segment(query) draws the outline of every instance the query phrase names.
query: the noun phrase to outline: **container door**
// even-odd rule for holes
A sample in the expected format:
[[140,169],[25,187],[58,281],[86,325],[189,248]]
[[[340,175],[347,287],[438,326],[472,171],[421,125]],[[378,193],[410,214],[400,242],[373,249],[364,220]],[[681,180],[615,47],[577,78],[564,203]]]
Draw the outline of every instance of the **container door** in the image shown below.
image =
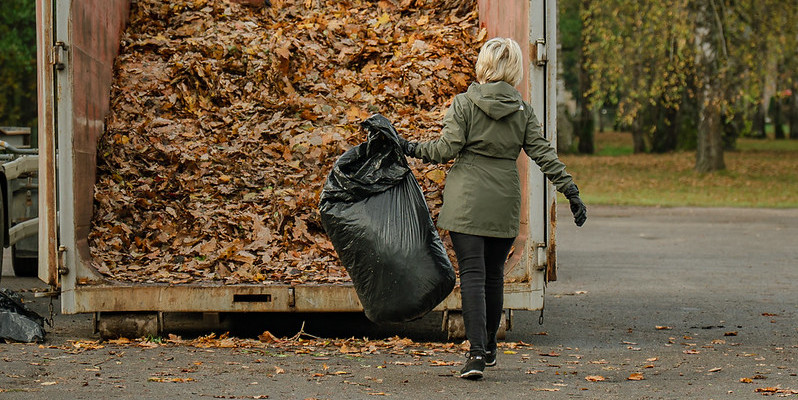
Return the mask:
[[[530,0],[529,25],[529,45],[530,57],[529,70],[531,91],[530,101],[538,118],[543,126],[543,133],[556,149],[557,110],[556,105],[556,33],[557,9],[556,0]],[[534,165],[529,172],[530,198],[529,214],[531,242],[534,247],[536,269],[545,271],[545,281],[556,280],[556,243],[555,238],[556,216],[556,192],[554,187]]]
[[36,0],[37,18],[37,65],[38,99],[39,189],[38,205],[39,209],[39,255],[39,278],[50,286],[58,286],[58,246],[56,193],[56,103],[57,69],[63,67],[62,52],[56,51],[54,5],[53,0]]

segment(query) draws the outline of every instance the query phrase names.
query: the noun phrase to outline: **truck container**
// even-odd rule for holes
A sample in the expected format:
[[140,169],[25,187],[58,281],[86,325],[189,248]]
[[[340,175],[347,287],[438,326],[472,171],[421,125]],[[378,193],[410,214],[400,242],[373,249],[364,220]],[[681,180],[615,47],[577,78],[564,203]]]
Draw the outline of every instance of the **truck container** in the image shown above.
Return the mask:
[[[362,307],[351,284],[151,284],[116,281],[100,274],[92,267],[88,241],[91,225],[93,194],[97,164],[97,145],[109,107],[114,62],[129,13],[130,0],[37,0],[39,108],[39,277],[53,288],[52,293],[61,296],[61,311],[66,314],[93,313],[100,335],[111,336],[134,319],[140,334],[155,334],[161,330],[170,313],[201,313],[206,316],[224,313],[321,313],[362,312]],[[500,36],[511,37],[520,43],[528,66],[519,91],[531,103],[549,141],[556,141],[556,0],[479,0],[479,25],[486,28],[488,37]],[[543,310],[546,282],[556,279],[555,212],[555,191],[538,169],[522,152],[518,159],[523,191],[521,230],[505,272],[505,303],[507,328],[511,328],[512,310]],[[452,337],[463,337],[460,292],[458,287],[434,310],[443,317],[442,327]]]

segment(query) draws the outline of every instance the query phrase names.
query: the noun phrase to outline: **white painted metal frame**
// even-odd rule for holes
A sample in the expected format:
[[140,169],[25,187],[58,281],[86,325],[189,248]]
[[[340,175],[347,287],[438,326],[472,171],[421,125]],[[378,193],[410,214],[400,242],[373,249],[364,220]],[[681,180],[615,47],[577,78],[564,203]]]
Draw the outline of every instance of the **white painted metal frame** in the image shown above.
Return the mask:
[[[542,38],[546,50],[545,57],[549,60],[541,66],[536,63],[537,58],[530,54],[529,73],[530,91],[530,102],[543,128],[543,134],[556,150],[556,25],[556,0],[530,0],[529,17],[529,43],[531,47],[541,48],[535,44]],[[548,250],[554,251],[552,214],[556,200],[556,193],[553,186],[533,163],[527,176],[530,195],[529,211],[530,231],[529,246],[533,246],[529,255],[534,260],[529,264],[535,266],[536,270],[531,272],[533,290],[540,291],[540,296],[534,296],[535,304],[530,304],[529,309],[543,309],[546,281],[546,270],[548,262]]]
[[61,259],[58,266],[72,272],[62,276],[61,281],[61,292],[62,312],[67,313],[74,313],[76,280],[78,266],[76,260],[76,252],[74,194],[73,180],[75,175],[74,171],[73,124],[73,103],[74,77],[71,46],[72,42],[71,12],[72,0],[54,0],[55,42],[64,42],[68,51],[64,51],[64,69],[55,69],[56,96],[57,100],[56,127],[56,133],[58,141],[57,178],[59,182],[57,196],[60,207],[58,215],[59,249],[56,256]]

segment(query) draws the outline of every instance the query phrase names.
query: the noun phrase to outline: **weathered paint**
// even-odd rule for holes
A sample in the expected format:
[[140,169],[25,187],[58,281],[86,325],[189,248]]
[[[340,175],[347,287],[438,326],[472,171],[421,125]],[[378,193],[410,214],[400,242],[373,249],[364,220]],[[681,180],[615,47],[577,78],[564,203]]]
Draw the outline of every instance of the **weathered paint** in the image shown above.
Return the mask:
[[110,108],[110,91],[114,73],[113,69],[114,61],[119,51],[119,40],[127,22],[129,10],[129,0],[82,0],[72,2],[70,18],[71,34],[71,56],[73,79],[73,129],[72,140],[74,163],[73,179],[74,191],[74,228],[76,241],[75,245],[79,262],[88,264],[90,256],[87,240],[91,228],[92,206],[97,163],[96,159],[97,143],[103,132],[105,118]]
[[[487,38],[500,37],[508,37],[518,42],[521,48],[525,66],[529,64],[529,45],[528,47],[529,27],[528,13],[529,5],[529,0],[506,0],[502,1],[488,0],[480,0],[478,4],[480,21],[479,26],[487,30]],[[529,281],[533,272],[528,263],[535,258],[529,256],[535,251],[529,238],[530,225],[529,212],[529,195],[530,187],[528,181],[530,165],[528,157],[523,152],[517,161],[522,194],[520,226],[520,232],[514,243],[514,251],[505,266],[505,279],[509,281]],[[525,100],[530,101],[529,78],[529,70],[525,68],[523,80],[517,87]]]
[[547,248],[546,281],[557,281],[556,256],[556,226],[557,222],[556,213],[556,197],[553,197],[551,206],[550,207],[550,221],[551,231],[549,237],[549,243]]
[[[175,312],[362,312],[362,306],[352,285],[321,285],[317,284],[291,285],[178,285],[132,284],[111,285],[110,284],[81,286],[76,292],[76,306],[74,313],[93,312],[127,312],[150,311]],[[505,284],[505,308],[527,309],[531,306],[542,306],[542,293],[540,288],[534,289],[526,282]],[[460,291],[458,286],[435,310],[460,309]],[[240,295],[261,295],[262,301],[235,301]]]
[[38,235],[39,261],[39,270],[38,275],[41,280],[49,285],[57,285],[57,236],[56,175],[55,142],[55,87],[52,63],[53,29],[52,0],[36,0],[37,28],[37,75],[38,99],[38,130],[39,162],[38,166],[39,188],[39,231]]

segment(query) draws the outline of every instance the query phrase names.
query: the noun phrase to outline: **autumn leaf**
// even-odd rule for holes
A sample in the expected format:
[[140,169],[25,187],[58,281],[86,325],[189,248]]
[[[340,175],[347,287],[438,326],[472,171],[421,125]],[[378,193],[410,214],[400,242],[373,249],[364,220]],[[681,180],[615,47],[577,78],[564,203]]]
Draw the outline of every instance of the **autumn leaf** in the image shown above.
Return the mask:
[[425,174],[425,176],[434,182],[438,184],[442,184],[444,182],[445,178],[445,173],[440,170],[436,169],[430,171]]
[[148,380],[150,382],[155,382],[178,383],[183,383],[196,381],[192,378],[188,378],[168,377],[149,377]]
[[607,379],[605,377],[598,375],[590,375],[585,377],[585,380],[592,382],[599,382],[604,381]]
[[627,380],[636,381],[644,380],[645,379],[642,373],[632,373],[627,379]]

